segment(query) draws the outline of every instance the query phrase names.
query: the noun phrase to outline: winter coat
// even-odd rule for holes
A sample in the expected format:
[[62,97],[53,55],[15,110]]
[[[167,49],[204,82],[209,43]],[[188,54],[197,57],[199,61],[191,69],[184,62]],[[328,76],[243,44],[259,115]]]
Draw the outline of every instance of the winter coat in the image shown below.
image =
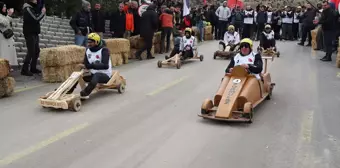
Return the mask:
[[99,10],[93,10],[92,12],[92,16],[93,24],[94,32],[105,32],[105,24],[106,14],[103,12]]
[[154,32],[157,30],[158,26],[158,16],[156,12],[155,11],[152,6],[149,6],[145,12],[142,15],[140,22],[142,23],[140,29],[140,36],[144,38],[151,38],[154,36]]
[[81,31],[82,35],[85,36],[93,31],[93,26],[92,17],[91,13],[84,10],[80,10],[82,11],[76,13],[72,18],[70,21],[70,24],[73,29],[76,35],[79,32],[77,31]]
[[23,6],[23,34],[26,35],[36,35],[40,34],[41,31],[40,26],[40,22],[43,18],[46,15],[40,12],[36,4],[32,3],[28,2],[30,3],[25,3]]
[[[6,39],[0,32],[0,58],[3,58],[9,61],[10,65],[18,65],[17,59],[17,55],[16,50],[14,45],[14,41],[13,37],[8,39]],[[12,19],[11,17],[0,14],[0,28],[1,32],[2,32],[8,29],[12,29],[11,25]]]
[[111,16],[110,21],[110,31],[115,33],[116,34],[124,34],[126,26],[126,15],[124,11],[120,12],[121,11],[116,11],[118,12],[114,12]]

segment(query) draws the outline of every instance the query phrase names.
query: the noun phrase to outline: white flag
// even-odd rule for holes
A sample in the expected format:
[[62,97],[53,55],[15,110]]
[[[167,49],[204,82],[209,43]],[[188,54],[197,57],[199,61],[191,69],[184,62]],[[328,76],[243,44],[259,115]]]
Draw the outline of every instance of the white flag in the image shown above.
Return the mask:
[[189,15],[190,13],[190,1],[188,0],[183,0],[183,16]]

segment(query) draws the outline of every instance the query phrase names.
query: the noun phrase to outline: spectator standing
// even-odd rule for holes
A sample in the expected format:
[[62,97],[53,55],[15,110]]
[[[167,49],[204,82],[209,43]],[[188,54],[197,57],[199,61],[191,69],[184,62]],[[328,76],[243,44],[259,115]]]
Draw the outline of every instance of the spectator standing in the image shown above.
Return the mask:
[[209,22],[210,22],[212,27],[212,32],[210,33],[214,34],[215,37],[214,37],[217,41],[218,37],[218,27],[217,29],[218,22],[218,18],[215,14],[216,9],[214,5],[211,5],[208,12],[208,16]]
[[124,4],[122,3],[120,4],[119,5],[119,10],[113,13],[112,14],[110,20],[110,29],[111,33],[114,38],[123,38],[124,36],[126,25],[126,16],[124,10]]
[[144,41],[144,46],[138,52],[137,50],[136,57],[137,59],[142,60],[141,56],[142,52],[147,51],[147,57],[148,59],[152,59],[154,58],[151,53],[152,43],[154,34],[157,29],[158,25],[158,16],[156,12],[155,11],[156,7],[152,3],[142,15],[141,19],[141,23],[143,23],[141,26],[140,33],[140,37],[142,37]]
[[103,33],[105,33],[105,24],[106,14],[102,11],[101,10],[101,4],[97,3],[96,5],[95,3],[95,8],[92,12],[93,24],[94,32],[95,32],[99,35],[100,35],[101,38],[103,38]]
[[244,12],[244,16],[243,25],[244,25],[243,27],[242,38],[251,38],[253,36],[254,26],[255,11],[250,7],[252,6],[247,6],[245,11]]
[[[22,75],[29,76],[33,76],[33,73],[41,73],[41,71],[37,69],[37,60],[40,54],[39,39],[39,35],[41,30],[40,27],[40,22],[43,18],[45,15],[46,11],[45,7],[40,11],[37,5],[37,0],[29,0],[28,2],[23,5],[23,32],[25,39],[27,48],[27,52],[21,72]],[[30,70],[29,68],[30,65]]]
[[332,49],[333,45],[332,44],[335,39],[336,31],[336,27],[337,15],[334,9],[331,8],[329,2],[324,0],[322,6],[323,8],[320,20],[314,22],[321,24],[322,32],[323,30],[323,34],[324,40],[323,38],[326,55],[321,59],[319,60],[324,61],[332,61],[331,57],[332,55]]
[[293,38],[293,31],[292,27],[293,23],[294,12],[292,11],[290,6],[286,6],[285,9],[285,11],[281,13],[282,21],[282,39],[287,40],[292,40]]
[[173,13],[170,9],[166,8],[162,14],[160,15],[159,19],[161,23],[162,28],[161,35],[161,46],[160,53],[162,54],[164,52],[165,44],[165,36],[166,38],[166,48],[165,52],[168,53],[170,49],[170,38],[172,33],[173,27],[173,19],[174,21]]
[[268,20],[268,16],[266,11],[265,10],[265,6],[261,5],[260,8],[260,9],[256,16],[257,30],[257,39],[259,40],[263,31],[264,31],[265,24],[266,24]]
[[129,38],[134,31],[134,19],[132,9],[133,8],[129,7],[125,15],[126,19],[126,26],[125,31],[124,38]]
[[14,44],[13,34],[11,35],[10,36],[11,32],[13,32],[11,24],[12,20],[12,18],[10,17],[13,13],[13,9],[11,9],[7,10],[6,6],[7,5],[2,2],[0,2],[0,10],[1,8],[0,15],[0,57],[5,59],[8,60],[11,66],[15,66],[18,65],[17,58],[16,50]]
[[93,31],[93,27],[92,16],[90,10],[91,10],[91,6],[89,2],[84,0],[82,0],[82,9],[74,15],[70,21],[70,24],[73,29],[75,32],[75,44],[78,45],[82,46],[86,46],[87,40],[87,35]]
[[219,21],[218,25],[219,29],[219,34],[218,38],[221,40],[223,40],[224,36],[225,33],[227,28],[229,19],[231,16],[231,12],[229,8],[227,6],[227,1],[224,1],[222,6],[221,6],[217,9],[215,13],[218,17]]
[[301,18],[303,21],[303,26],[301,42],[297,44],[303,46],[307,38],[307,34],[308,36],[308,42],[307,46],[311,46],[311,39],[312,41],[311,33],[311,29],[312,31],[315,27],[313,23],[313,21],[316,15],[316,10],[313,9],[311,5],[311,4],[308,3],[306,6],[306,10],[301,17]]
[[242,33],[242,29],[241,31],[243,25],[242,24],[244,19],[244,15],[240,8],[240,6],[236,6],[232,12],[232,24],[234,25],[235,29],[235,31],[239,33],[240,34]]
[[138,12],[138,5],[137,1],[132,1],[131,4],[132,11],[133,15],[134,23],[134,32],[132,33],[133,37],[135,35],[139,35],[140,33],[140,16]]

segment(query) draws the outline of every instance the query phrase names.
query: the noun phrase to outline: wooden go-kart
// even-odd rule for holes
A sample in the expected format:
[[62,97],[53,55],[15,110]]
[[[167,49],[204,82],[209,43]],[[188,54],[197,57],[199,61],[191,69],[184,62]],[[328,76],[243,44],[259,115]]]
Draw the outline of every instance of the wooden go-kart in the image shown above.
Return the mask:
[[[61,84],[61,86],[54,91],[48,93],[44,96],[40,97],[39,101],[38,99],[40,105],[45,108],[50,107],[48,108],[63,109],[68,109],[76,112],[80,110],[81,106],[81,99],[80,94],[67,94],[70,89],[76,84],[77,81],[80,86],[82,90],[83,89],[87,86],[86,85],[85,81],[83,80],[83,76],[86,76],[88,72],[84,69],[79,70],[81,71],[73,72],[71,75],[66,81]],[[117,89],[119,93],[125,93],[126,81],[122,76],[121,77],[118,71],[113,71],[112,76],[109,81],[105,84],[98,84],[96,88],[93,90],[91,94],[93,94],[101,90],[108,89]]]
[[263,47],[259,47],[258,50],[258,51],[262,56],[266,56],[270,57],[273,56],[280,57],[280,53],[278,50],[277,52],[275,47],[269,48],[265,50]]
[[[218,57],[222,58],[229,59],[233,57],[239,52],[239,49],[236,45],[236,47],[233,51],[229,51],[227,48],[227,51],[225,50],[223,44],[221,47],[221,43],[219,49],[219,50],[214,52],[213,59],[216,59]],[[230,50],[230,46],[227,46],[225,47],[229,47]]]
[[184,60],[182,58],[182,53],[176,54],[172,57],[167,56],[166,54],[165,59],[164,61],[159,60],[157,63],[157,65],[160,69],[163,65],[173,66],[176,66],[177,69],[180,69],[183,61],[187,60],[196,59],[200,59],[198,60],[203,61],[204,57],[203,55],[198,56],[198,52],[196,51],[195,50],[194,56],[192,58],[188,58]]
[[[258,80],[255,76],[248,73],[246,69],[241,66],[235,66],[230,74],[228,74],[223,78],[219,88],[215,96],[213,101],[209,99],[205,99],[201,107],[201,112],[198,116],[208,119],[217,120],[228,121],[245,122],[252,123],[253,115],[253,109],[262,102],[266,99],[270,99],[275,84],[271,83],[271,79],[270,74],[266,72],[267,68],[267,61],[265,61],[264,73],[261,76],[262,80]],[[273,57],[262,57],[265,59],[273,59]]]

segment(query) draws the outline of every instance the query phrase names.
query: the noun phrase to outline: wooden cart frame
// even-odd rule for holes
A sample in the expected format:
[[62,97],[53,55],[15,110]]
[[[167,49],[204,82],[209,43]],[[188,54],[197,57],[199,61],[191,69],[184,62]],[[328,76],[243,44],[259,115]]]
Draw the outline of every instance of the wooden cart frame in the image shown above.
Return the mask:
[[270,57],[273,56],[280,57],[280,53],[279,51],[275,51],[275,50],[274,46],[273,48],[270,48],[266,50],[265,51],[263,47],[259,47],[261,48],[258,48],[258,50],[261,55],[262,56],[266,56]]
[[[82,79],[84,75],[85,77],[87,72],[83,69],[82,70],[77,72],[73,72],[69,78],[64,82],[61,85],[61,86],[54,91],[48,93],[44,96],[43,96],[38,99],[39,103],[42,107],[47,108],[64,109],[64,110],[68,109],[76,112],[80,110],[81,106],[81,99],[80,94],[67,94],[68,90],[69,92],[73,86],[78,82],[78,83],[83,90],[86,86],[86,82]],[[122,76],[121,77],[118,71],[112,71],[112,76],[109,81],[105,84],[98,84],[96,88],[92,91],[91,95],[101,90],[108,89],[117,89],[119,93],[125,93],[126,81]]]
[[[163,65],[170,66],[174,66],[178,69],[180,69],[182,64],[183,63],[181,62],[186,60],[181,60],[182,53],[181,53],[174,55],[175,56],[169,58],[168,56],[165,56],[165,60],[163,61],[159,60],[157,63],[157,65],[160,69]],[[204,57],[203,55],[198,56],[198,52],[196,50],[195,53],[193,57],[191,58],[186,59],[189,60],[194,59],[198,60],[203,61]]]

